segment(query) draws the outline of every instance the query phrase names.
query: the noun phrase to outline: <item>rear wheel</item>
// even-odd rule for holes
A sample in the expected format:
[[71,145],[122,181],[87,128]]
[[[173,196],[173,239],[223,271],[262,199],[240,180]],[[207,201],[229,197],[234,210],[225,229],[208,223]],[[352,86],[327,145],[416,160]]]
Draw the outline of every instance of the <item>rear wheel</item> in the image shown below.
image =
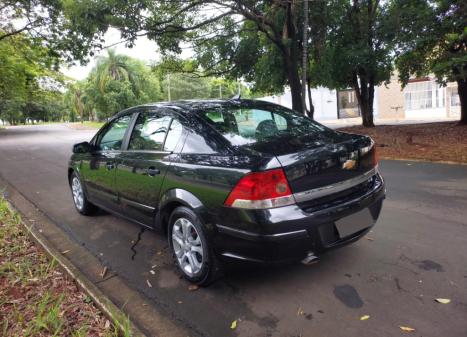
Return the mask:
[[70,178],[70,184],[72,192],[74,204],[79,213],[86,215],[91,215],[96,211],[97,207],[88,201],[84,192],[82,184],[80,178],[74,171]]
[[178,207],[172,213],[169,220],[169,231],[168,240],[176,265],[186,279],[193,283],[200,285],[207,285],[216,279],[220,274],[220,267],[219,262],[214,253],[200,220],[192,210],[186,207]]

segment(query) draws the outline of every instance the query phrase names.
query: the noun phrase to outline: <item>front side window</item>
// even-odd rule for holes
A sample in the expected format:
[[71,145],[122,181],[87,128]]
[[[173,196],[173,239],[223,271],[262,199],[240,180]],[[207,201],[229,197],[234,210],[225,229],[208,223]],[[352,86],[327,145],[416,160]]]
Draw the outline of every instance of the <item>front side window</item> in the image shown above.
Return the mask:
[[292,137],[311,136],[327,130],[325,127],[307,118],[288,109],[277,106],[272,106],[266,108],[246,107],[242,108],[236,107],[227,107],[217,108],[211,111],[204,111],[200,112],[201,117],[210,124],[228,140],[234,145],[241,145],[267,141],[271,138],[284,137],[288,138]]
[[97,144],[101,150],[105,151],[114,150],[120,150],[122,145],[123,140],[126,131],[129,125],[131,119],[131,115],[126,115],[117,119],[111,123],[107,129],[99,138]]
[[128,150],[162,150],[162,148],[171,119],[169,116],[164,116],[154,113],[141,113],[138,117],[130,139]]

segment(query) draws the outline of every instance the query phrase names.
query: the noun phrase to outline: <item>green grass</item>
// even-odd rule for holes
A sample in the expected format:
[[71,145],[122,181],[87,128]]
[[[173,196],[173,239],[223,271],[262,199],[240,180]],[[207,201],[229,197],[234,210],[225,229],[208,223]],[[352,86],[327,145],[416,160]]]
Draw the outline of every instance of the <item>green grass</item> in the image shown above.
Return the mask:
[[35,246],[29,237],[18,213],[10,209],[7,202],[1,195],[0,190],[0,316],[3,320],[0,324],[0,336],[68,336],[81,337],[93,335],[98,335],[108,337],[131,336],[129,317],[118,317],[113,314],[110,323],[96,307],[89,301],[87,296],[78,290],[75,284],[59,271],[55,258],[51,260]]
[[84,121],[82,124],[85,126],[98,129],[102,127],[104,124],[104,122],[87,121]]

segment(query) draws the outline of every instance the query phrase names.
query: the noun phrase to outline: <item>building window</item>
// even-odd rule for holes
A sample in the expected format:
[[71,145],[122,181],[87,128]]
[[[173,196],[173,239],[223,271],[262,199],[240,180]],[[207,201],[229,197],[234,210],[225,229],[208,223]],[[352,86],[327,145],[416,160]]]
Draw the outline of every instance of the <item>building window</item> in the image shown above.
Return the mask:
[[429,109],[433,107],[432,100],[433,91],[433,87],[436,88],[431,81],[423,81],[419,82],[414,82],[408,83],[404,90],[405,108],[406,110],[410,110]]
[[355,95],[355,91],[352,89],[348,89],[346,90],[340,90],[337,92],[338,102],[338,118],[347,118],[358,117],[360,116],[360,112],[357,99]]
[[454,93],[452,93],[451,96],[451,103],[450,101],[451,106],[460,106],[460,99],[458,94]]

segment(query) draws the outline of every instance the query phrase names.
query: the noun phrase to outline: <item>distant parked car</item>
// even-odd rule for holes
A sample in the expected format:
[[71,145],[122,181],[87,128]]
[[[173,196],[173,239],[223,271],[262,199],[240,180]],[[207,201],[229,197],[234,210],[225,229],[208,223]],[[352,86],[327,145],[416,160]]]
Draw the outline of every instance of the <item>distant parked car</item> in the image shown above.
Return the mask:
[[356,241],[368,232],[379,216],[385,194],[384,182],[378,170],[374,142],[368,137],[336,132],[302,115],[281,106],[261,101],[239,100],[187,101],[151,104],[131,108],[117,114],[99,130],[91,141],[74,145],[68,169],[68,176],[76,209],[82,214],[89,215],[98,207],[150,228],[161,226],[168,233],[168,241],[178,267],[188,281],[206,285],[219,274],[221,260],[231,259],[263,263],[299,260],[309,262],[325,251]]

